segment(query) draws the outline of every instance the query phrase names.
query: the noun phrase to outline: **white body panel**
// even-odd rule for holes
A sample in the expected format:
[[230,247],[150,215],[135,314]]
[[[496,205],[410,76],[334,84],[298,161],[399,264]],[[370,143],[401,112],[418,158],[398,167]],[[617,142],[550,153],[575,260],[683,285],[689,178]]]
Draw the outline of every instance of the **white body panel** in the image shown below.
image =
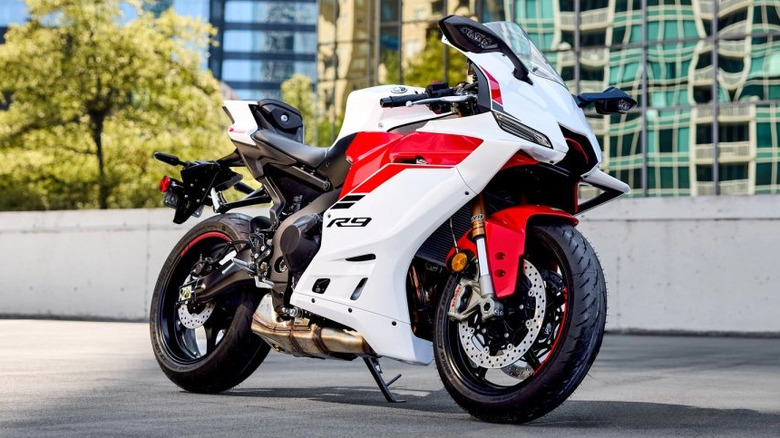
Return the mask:
[[[431,169],[424,165],[404,170],[368,194],[349,209],[330,209],[325,213],[322,243],[319,251],[300,279],[291,297],[291,304],[348,326],[360,332],[378,355],[413,363],[426,364],[432,360],[431,343],[412,334],[406,295],[406,273],[414,255],[428,236],[463,205],[483,189],[501,167],[520,149],[534,150],[541,147],[517,139],[499,130],[485,129],[485,124],[494,120],[490,113],[467,118],[431,121],[424,129],[431,132],[441,130],[450,133],[474,136],[478,132],[497,135],[495,139],[488,139],[456,167]],[[371,217],[371,222],[365,227],[326,227],[332,220],[346,217]],[[321,295],[312,291],[315,282],[321,278],[331,278],[331,283]],[[373,254],[374,260],[351,262],[345,259]],[[363,278],[367,279],[358,298],[351,298]]]
[[[457,169],[426,169],[422,168],[404,170],[370,193],[352,207],[345,210],[328,210],[324,216],[324,229],[320,250],[302,276],[291,297],[291,304],[346,325],[360,332],[378,355],[413,363],[427,364],[433,359],[431,344],[413,335],[407,306],[405,279],[410,262],[423,241],[442,223],[474,195],[464,181]],[[372,217],[371,222],[364,228],[326,227],[332,220],[342,217]],[[323,295],[312,292],[314,282],[320,278],[331,278],[331,283]],[[350,262],[345,259],[372,254],[376,259],[360,262]],[[350,299],[363,278],[367,279],[359,298]]]
[[383,85],[354,91],[350,93],[347,100],[344,120],[336,141],[346,136],[357,132],[370,131],[388,131],[394,128],[411,123],[432,119],[437,116],[425,106],[421,106],[390,108],[382,108],[379,104],[380,99],[390,96],[399,96],[423,93],[424,88],[396,85]]
[[251,112],[249,105],[256,103],[252,101],[228,100],[224,102],[224,107],[234,122],[228,129],[228,134],[232,141],[250,145],[254,145],[255,143],[251,136],[258,128],[257,122]]

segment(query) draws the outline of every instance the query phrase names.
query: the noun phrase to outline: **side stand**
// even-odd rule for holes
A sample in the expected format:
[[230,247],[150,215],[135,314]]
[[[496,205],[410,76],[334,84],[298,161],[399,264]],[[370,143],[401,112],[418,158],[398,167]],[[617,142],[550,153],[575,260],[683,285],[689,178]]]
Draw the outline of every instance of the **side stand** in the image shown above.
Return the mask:
[[386,400],[391,403],[402,403],[405,401],[395,398],[389,389],[389,386],[400,378],[401,374],[398,375],[387,382],[385,382],[379,362],[377,358],[372,358],[364,357],[364,360],[368,368],[376,383]]

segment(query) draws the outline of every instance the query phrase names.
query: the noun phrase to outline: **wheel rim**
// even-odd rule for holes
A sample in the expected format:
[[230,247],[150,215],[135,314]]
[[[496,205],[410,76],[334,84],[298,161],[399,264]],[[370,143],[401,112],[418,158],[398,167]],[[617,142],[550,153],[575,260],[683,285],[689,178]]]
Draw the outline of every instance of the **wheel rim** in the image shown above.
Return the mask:
[[[509,298],[502,300],[505,309],[504,316],[496,318],[487,324],[481,324],[476,313],[466,323],[449,320],[445,323],[445,340],[446,356],[450,366],[462,383],[475,392],[493,396],[510,393],[530,383],[541,372],[556,353],[566,330],[568,307],[568,273],[563,270],[563,257],[559,252],[543,245],[538,244],[527,248],[525,260],[521,262],[524,266],[524,275],[520,275],[516,292]],[[482,345],[491,345],[491,354],[495,354],[494,367],[482,367],[473,360],[474,354],[466,351],[467,344],[463,341],[463,323],[477,331],[485,331]],[[541,325],[524,354],[514,363],[504,364],[498,357],[502,352],[500,345],[510,343],[520,350],[528,340],[526,335],[534,333],[525,324],[539,313],[528,311],[540,301],[544,303],[544,314]],[[532,289],[525,279],[528,271],[537,271],[544,284],[544,299],[533,298]]]
[[195,238],[183,249],[165,285],[160,291],[157,310],[157,325],[158,341],[169,360],[180,365],[191,365],[204,361],[217,349],[229,330],[239,303],[236,294],[229,292],[208,303],[198,305],[188,304],[180,304],[180,287],[194,279],[192,271],[196,264],[206,258],[216,256],[232,239],[225,234],[211,231]]

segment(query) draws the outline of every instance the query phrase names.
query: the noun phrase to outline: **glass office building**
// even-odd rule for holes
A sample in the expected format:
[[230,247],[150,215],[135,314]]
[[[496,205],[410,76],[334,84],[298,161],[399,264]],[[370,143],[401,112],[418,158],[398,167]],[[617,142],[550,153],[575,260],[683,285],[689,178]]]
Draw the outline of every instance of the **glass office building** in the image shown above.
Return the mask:
[[[215,45],[204,50],[204,58],[215,77],[231,87],[237,97],[246,99],[281,98],[280,84],[295,73],[304,74],[317,81],[317,24],[319,8],[317,0],[159,0],[145,7],[158,13],[172,7],[178,14],[196,17],[211,23],[217,30]],[[0,5],[0,43],[9,23],[23,23],[26,19],[26,8],[23,0],[1,0]]]
[[[599,91],[614,85],[636,97],[641,104],[629,114],[612,116],[587,115],[604,150],[604,169],[632,186],[632,196],[653,196],[780,193],[780,2],[773,0],[378,0],[360,18],[377,29],[367,40],[354,40],[366,47],[360,50],[370,65],[358,80],[340,70],[323,69],[327,53],[341,53],[338,46],[352,44],[348,35],[333,39],[336,46],[319,44],[320,100],[324,90],[338,90],[325,96],[326,114],[336,113],[343,107],[347,92],[364,85],[403,79],[403,69],[427,50],[441,50],[441,66],[449,62],[445,50],[426,48],[433,35],[439,36],[435,20],[452,13],[474,17],[481,21],[514,20],[521,24],[557,67],[573,93]],[[342,0],[322,1],[320,21],[349,20],[349,16],[333,15],[333,3],[343,9],[353,2]],[[441,70],[432,68],[431,79],[442,78]],[[349,63],[349,58],[339,57],[339,64]]]
[[238,97],[246,99],[280,98],[280,84],[297,72],[316,80],[318,0],[271,1],[261,0],[159,0],[154,9],[160,11],[172,6],[178,14],[194,16],[210,22],[217,30],[216,45],[209,48],[208,66],[216,77],[231,87]]

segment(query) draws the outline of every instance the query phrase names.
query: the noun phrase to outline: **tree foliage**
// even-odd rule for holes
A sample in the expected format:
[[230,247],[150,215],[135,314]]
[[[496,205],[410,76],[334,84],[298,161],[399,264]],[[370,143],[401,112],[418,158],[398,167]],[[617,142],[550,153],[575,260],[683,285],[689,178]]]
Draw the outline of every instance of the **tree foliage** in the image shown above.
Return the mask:
[[305,143],[315,146],[327,147],[331,145],[337,134],[343,121],[343,115],[337,115],[333,121],[322,115],[317,115],[315,103],[315,94],[313,90],[312,79],[305,75],[301,74],[295,74],[287,80],[283,82],[281,86],[282,100],[291,105],[300,111],[304,122],[305,134]]
[[[199,49],[207,45],[212,29],[201,21],[176,15],[170,10],[157,16],[143,10],[141,0],[26,0],[30,19],[23,25],[11,26],[0,49],[0,90],[8,107],[0,115],[0,209],[54,209],[159,206],[159,193],[154,191],[155,183],[167,169],[150,158],[155,149],[180,154],[184,159],[218,156],[230,151],[230,145],[222,131],[223,116],[218,82],[203,68]],[[133,10],[133,17],[124,17],[123,10]]]
[[[439,38],[434,34],[427,39],[424,49],[413,57],[405,59],[402,67],[403,83],[408,85],[425,87],[433,81],[447,81],[453,85],[466,79],[467,63],[466,57],[456,50],[442,43]],[[398,70],[398,54],[394,52],[385,52],[382,60],[385,73],[383,83],[389,84],[399,83]],[[446,49],[449,61],[447,71],[447,77],[444,76],[444,53]]]

